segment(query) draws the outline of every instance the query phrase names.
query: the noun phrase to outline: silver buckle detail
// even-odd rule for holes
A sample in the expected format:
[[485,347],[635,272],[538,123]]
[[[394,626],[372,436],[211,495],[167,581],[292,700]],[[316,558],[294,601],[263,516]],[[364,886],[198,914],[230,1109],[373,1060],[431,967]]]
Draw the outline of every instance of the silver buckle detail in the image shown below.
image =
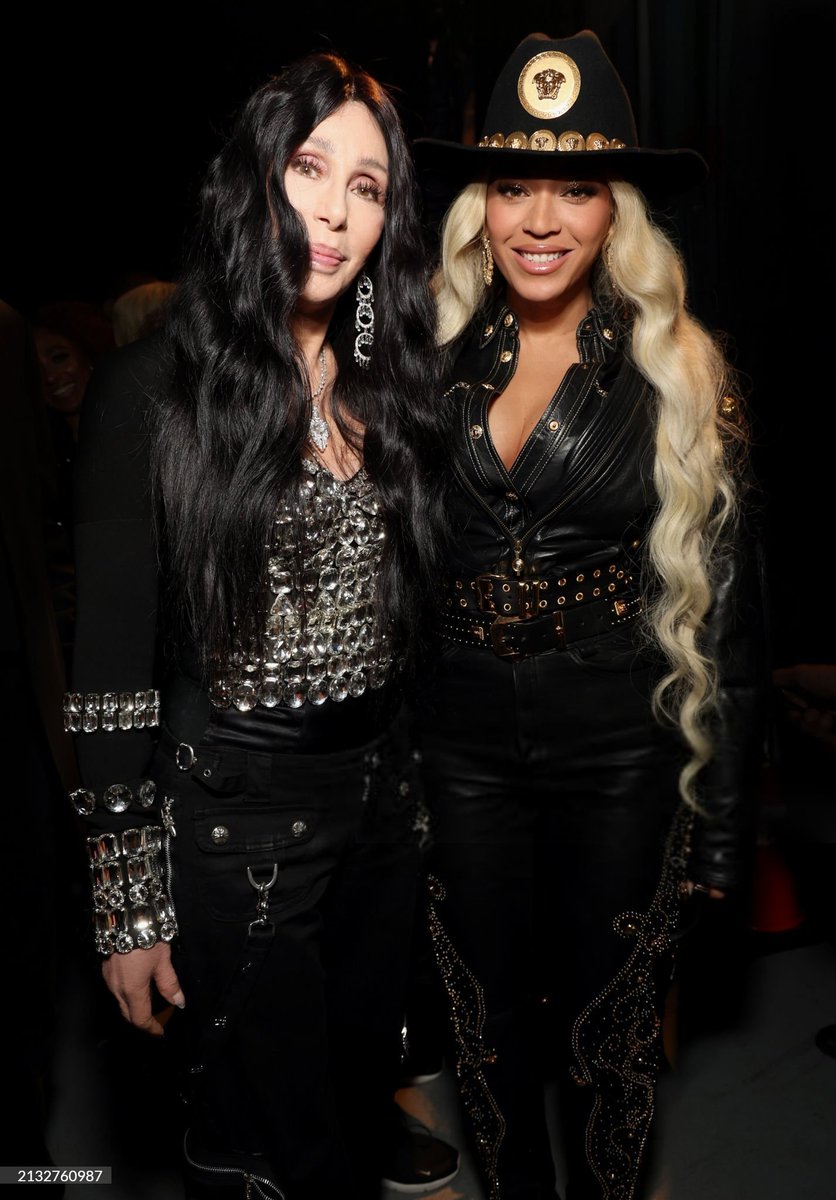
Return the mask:
[[183,771],[189,771],[196,761],[197,757],[192,745],[180,742],[175,751],[175,761],[178,768]]

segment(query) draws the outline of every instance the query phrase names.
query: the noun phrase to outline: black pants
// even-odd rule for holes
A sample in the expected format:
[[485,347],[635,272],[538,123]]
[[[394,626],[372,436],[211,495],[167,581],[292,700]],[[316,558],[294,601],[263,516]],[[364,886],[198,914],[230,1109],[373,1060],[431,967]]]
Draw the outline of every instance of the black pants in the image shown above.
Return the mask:
[[544,1082],[553,1072],[563,1103],[564,1171],[570,1197],[621,1200],[634,1196],[643,1143],[647,1137],[661,1052],[660,1016],[670,976],[687,821],[681,816],[675,781],[681,757],[674,736],[662,730],[650,713],[651,666],[635,653],[628,634],[592,638],[581,650],[547,653],[512,664],[483,649],[446,648],[422,699],[422,743],[427,801],[436,807],[438,830],[430,874],[431,921],[439,967],[449,992],[463,1103],[472,1127],[490,1196],[513,1200],[556,1196],[556,1179],[544,1107]]
[[180,931],[173,958],[186,999],[184,1060],[193,1091],[188,1157],[209,1167],[240,1166],[277,1183],[288,1200],[312,1200],[334,1195],[355,1200],[376,1200],[399,1063],[406,977],[418,868],[418,852],[411,826],[404,746],[391,732],[365,745],[328,754],[249,751],[216,735],[203,739],[190,771],[178,771],[167,748],[157,759],[157,773],[174,802],[175,837],[170,842],[173,894]]

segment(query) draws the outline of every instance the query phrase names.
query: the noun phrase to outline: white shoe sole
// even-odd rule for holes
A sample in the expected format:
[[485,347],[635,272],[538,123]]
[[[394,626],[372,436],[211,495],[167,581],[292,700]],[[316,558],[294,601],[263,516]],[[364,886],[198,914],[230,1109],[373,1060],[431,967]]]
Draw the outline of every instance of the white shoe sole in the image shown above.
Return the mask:
[[383,1186],[400,1194],[408,1194],[415,1195],[424,1194],[438,1190],[454,1179],[460,1171],[460,1164],[456,1169],[446,1176],[432,1181],[409,1184],[386,1179],[382,1179]]

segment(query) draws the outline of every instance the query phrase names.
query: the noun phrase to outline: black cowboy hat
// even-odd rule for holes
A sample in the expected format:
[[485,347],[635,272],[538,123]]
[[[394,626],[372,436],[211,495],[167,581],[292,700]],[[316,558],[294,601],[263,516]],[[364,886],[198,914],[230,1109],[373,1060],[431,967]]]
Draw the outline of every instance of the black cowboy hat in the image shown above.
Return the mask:
[[633,111],[623,84],[595,32],[584,30],[569,38],[553,39],[542,33],[531,34],[518,45],[499,74],[487,108],[483,134],[477,146],[430,138],[417,138],[413,144],[418,167],[444,176],[456,189],[468,181],[506,170],[538,175],[558,169],[573,175],[618,177],[635,184],[655,200],[685,191],[705,179],[708,165],[699,153],[691,149],[652,149],[639,146]]

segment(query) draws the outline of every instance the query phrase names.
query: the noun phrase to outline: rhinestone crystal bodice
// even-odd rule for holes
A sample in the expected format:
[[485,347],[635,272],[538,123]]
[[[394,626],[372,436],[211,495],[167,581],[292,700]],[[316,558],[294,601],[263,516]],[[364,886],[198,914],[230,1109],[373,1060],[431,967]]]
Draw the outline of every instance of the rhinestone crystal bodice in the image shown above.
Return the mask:
[[343,482],[315,460],[305,459],[297,509],[291,499],[282,504],[275,518],[267,572],[265,629],[260,645],[235,655],[213,681],[209,696],[215,707],[246,711],[260,705],[271,708],[281,704],[296,708],[308,701],[315,705],[361,695],[366,689],[380,687],[389,678],[394,659],[388,637],[378,628],[374,604],[385,529],[374,487],[363,468]]

